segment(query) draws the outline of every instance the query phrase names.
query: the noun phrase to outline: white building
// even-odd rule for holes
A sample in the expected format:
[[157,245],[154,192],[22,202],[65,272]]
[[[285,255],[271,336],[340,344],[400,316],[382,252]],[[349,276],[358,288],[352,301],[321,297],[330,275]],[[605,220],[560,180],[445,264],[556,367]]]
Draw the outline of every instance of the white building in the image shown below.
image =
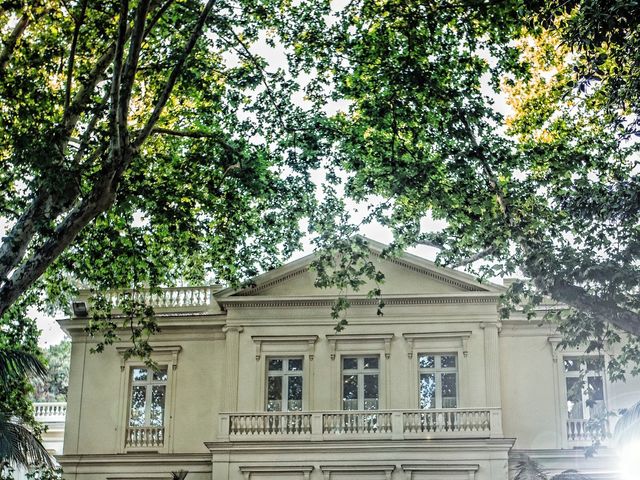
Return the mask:
[[[539,327],[519,317],[500,322],[496,307],[503,287],[478,283],[473,277],[437,266],[412,254],[389,260],[380,258],[381,245],[371,241],[372,259],[385,274],[383,316],[376,316],[376,301],[363,294],[350,295],[349,327],[337,335],[329,312],[338,292],[315,289],[310,256],[255,278],[255,286],[242,290],[206,288],[173,288],[152,299],[162,331],[153,338],[154,358],[161,370],[154,372],[135,359],[123,359],[124,344],[96,355],[89,352],[94,343],[85,333],[86,318],[73,318],[60,322],[73,339],[64,454],[58,458],[69,480],[159,479],[181,469],[189,471],[188,480],[272,480],[276,479],[343,480],[508,480],[510,463],[527,454],[555,471],[576,468],[596,479],[616,479],[617,457],[605,447],[595,459],[585,459],[582,447],[592,444],[584,425],[597,409],[628,407],[640,398],[639,380],[608,385],[595,358],[556,349],[559,338],[551,327]],[[584,386],[577,385],[579,368],[588,371]]]

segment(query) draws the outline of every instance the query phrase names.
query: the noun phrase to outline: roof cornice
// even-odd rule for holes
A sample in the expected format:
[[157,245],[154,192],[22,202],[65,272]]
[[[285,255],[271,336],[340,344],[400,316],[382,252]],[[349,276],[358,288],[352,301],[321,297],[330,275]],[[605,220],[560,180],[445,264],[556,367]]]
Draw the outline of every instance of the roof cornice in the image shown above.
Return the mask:
[[[226,309],[233,308],[260,308],[273,307],[277,308],[294,307],[329,307],[335,304],[336,295],[316,296],[246,296],[218,298],[218,303]],[[496,292],[478,292],[474,291],[449,294],[392,295],[383,295],[384,305],[415,305],[438,304],[489,304],[498,302],[500,294]],[[380,301],[376,298],[371,298],[365,295],[347,296],[350,306],[371,305],[377,305]]]

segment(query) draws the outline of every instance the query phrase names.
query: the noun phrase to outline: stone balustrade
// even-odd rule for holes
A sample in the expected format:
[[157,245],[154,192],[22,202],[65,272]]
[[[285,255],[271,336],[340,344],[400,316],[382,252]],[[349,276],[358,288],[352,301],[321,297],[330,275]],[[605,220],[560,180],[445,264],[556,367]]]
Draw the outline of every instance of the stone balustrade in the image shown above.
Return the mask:
[[388,410],[354,411],[220,413],[219,440],[224,441],[302,440],[316,440],[390,439],[395,440],[422,438],[493,438],[502,436],[501,411],[497,408],[475,408],[471,409]]
[[[599,428],[594,429],[589,424],[590,421],[586,419],[567,419],[567,441],[577,444],[590,444],[596,440],[601,441],[605,440],[608,435],[608,424],[604,423],[604,432]],[[600,427],[594,424],[593,427]]]
[[[191,312],[210,311],[213,307],[218,308],[214,298],[214,293],[220,289],[219,285],[199,287],[169,287],[156,290],[143,289],[137,290],[111,290],[104,293],[108,302],[116,313],[121,310],[125,301],[132,298],[136,301],[152,307],[157,312],[169,311],[184,312]],[[83,290],[79,294],[75,302],[84,302],[89,307],[91,303],[91,291]]]
[[130,448],[159,448],[164,446],[164,427],[130,427],[126,427],[125,447]]
[[43,423],[61,422],[65,423],[67,403],[65,402],[38,402],[33,404],[34,408],[34,415],[36,420]]

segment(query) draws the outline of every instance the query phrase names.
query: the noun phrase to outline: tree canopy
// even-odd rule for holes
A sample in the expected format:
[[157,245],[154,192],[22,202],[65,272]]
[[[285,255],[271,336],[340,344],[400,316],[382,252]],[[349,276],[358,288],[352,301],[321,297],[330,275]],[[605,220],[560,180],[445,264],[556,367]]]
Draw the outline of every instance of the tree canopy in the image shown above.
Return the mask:
[[[226,0],[14,1],[0,4],[0,100],[0,215],[8,229],[0,247],[0,315],[6,318],[23,315],[28,305],[62,306],[79,282],[97,289],[209,281],[236,282],[276,265],[299,246],[305,220],[319,247],[344,254],[337,265],[333,254],[321,256],[318,285],[336,283],[357,288],[363,275],[385,280],[365,260],[360,243],[347,241],[357,229],[351,222],[344,199],[360,203],[366,210],[364,222],[376,221],[394,231],[396,249],[420,243],[438,247],[441,263],[473,271],[482,277],[520,274],[530,280],[514,284],[504,302],[503,315],[519,304],[530,315],[546,297],[569,307],[550,313],[569,343],[600,351],[630,335],[612,366],[614,375],[621,375],[627,361],[640,359],[639,267],[638,88],[638,8],[629,2],[584,2],[354,0],[350,2],[265,0]],[[425,218],[445,221],[439,231],[424,230]],[[496,107],[501,97],[510,105],[505,113]]]
[[[315,76],[306,93],[318,110],[328,96],[348,106],[329,118],[327,133],[334,143],[334,166],[347,172],[343,187],[347,196],[370,207],[371,217],[394,230],[397,247],[424,243],[438,248],[442,264],[466,268],[482,277],[520,275],[529,280],[515,283],[503,304],[505,317],[518,304],[531,316],[545,298],[568,307],[547,314],[565,335],[565,344],[586,345],[588,351],[607,350],[628,333],[621,355],[608,364],[614,377],[624,374],[621,365],[631,360],[628,372],[638,373],[640,223],[638,163],[638,7],[626,2],[568,2],[384,1],[356,0],[320,22],[304,21],[289,29],[283,21],[286,42],[296,53],[290,57],[296,68]],[[426,218],[444,220],[445,227],[435,232],[422,229]],[[500,112],[495,103],[506,98],[507,112]]]

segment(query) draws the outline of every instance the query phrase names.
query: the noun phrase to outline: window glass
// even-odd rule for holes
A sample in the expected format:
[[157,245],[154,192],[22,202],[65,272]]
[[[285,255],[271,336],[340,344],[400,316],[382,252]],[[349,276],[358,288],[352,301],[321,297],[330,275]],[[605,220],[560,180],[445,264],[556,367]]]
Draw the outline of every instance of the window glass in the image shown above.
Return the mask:
[[146,381],[147,379],[147,369],[145,368],[134,368],[133,370],[132,377],[133,381]]
[[343,357],[343,370],[356,370],[358,366],[358,360],[357,358],[347,357]]
[[426,409],[427,408],[436,408],[435,401],[436,388],[435,379],[435,374],[431,373],[427,374],[420,374],[420,408]]
[[153,374],[153,380],[156,381],[162,381],[166,382],[168,377],[167,372],[167,367],[161,367],[158,371],[154,371]]
[[168,370],[166,365],[160,367],[156,370],[149,368],[137,367],[131,368],[131,390],[128,422],[130,427],[162,427],[164,424],[166,396],[166,386],[168,379]]
[[441,367],[444,368],[455,368],[456,366],[456,356],[454,355],[443,355],[439,358],[441,358]]
[[358,410],[358,379],[357,375],[344,375],[343,378],[343,410]]
[[280,359],[270,359],[268,363],[268,369],[271,371],[281,371],[282,369],[283,361]]
[[442,408],[457,408],[457,390],[456,373],[442,373]]
[[288,370],[291,371],[301,371],[302,369],[303,360],[301,359],[289,359],[288,364]]
[[282,376],[268,376],[268,392],[267,411],[278,411],[282,410]]
[[605,396],[603,379],[604,359],[601,355],[600,356],[564,357],[563,362],[565,373],[565,379],[567,410],[568,420],[588,420],[603,413],[605,409]]
[[425,355],[421,354],[418,359],[420,368],[434,368],[435,366],[435,357],[431,355]]
[[165,397],[166,387],[163,385],[159,386],[152,386],[150,421],[150,426],[162,426],[164,423]]
[[267,386],[266,411],[298,411],[302,410],[303,402],[303,358],[269,358],[267,362]]
[[604,392],[602,378],[598,376],[588,377],[588,396],[590,400],[595,401],[600,401],[604,400]]
[[420,408],[426,409],[441,408],[457,408],[458,404],[457,399],[458,394],[457,377],[457,355],[452,353],[440,354],[428,354],[422,353],[418,355],[419,384],[418,401]]
[[564,360],[564,365],[565,371],[569,372],[572,371],[576,371],[576,372],[580,370],[580,363],[579,359],[570,357],[565,357]]
[[374,410],[379,408],[379,357],[343,357],[342,362],[343,368],[342,385],[343,409],[348,410]]
[[570,419],[583,419],[582,401],[582,383],[580,379],[576,377],[572,377],[570,378],[566,378],[567,398],[567,408]]
[[303,380],[302,376],[290,376],[288,379],[288,394],[287,398],[288,402],[288,411],[298,411],[302,410],[302,390]]
[[378,357],[365,357],[364,360],[364,369],[378,369]]
[[133,386],[132,388],[130,416],[129,425],[132,426],[144,426],[145,422],[146,391],[145,386]]

